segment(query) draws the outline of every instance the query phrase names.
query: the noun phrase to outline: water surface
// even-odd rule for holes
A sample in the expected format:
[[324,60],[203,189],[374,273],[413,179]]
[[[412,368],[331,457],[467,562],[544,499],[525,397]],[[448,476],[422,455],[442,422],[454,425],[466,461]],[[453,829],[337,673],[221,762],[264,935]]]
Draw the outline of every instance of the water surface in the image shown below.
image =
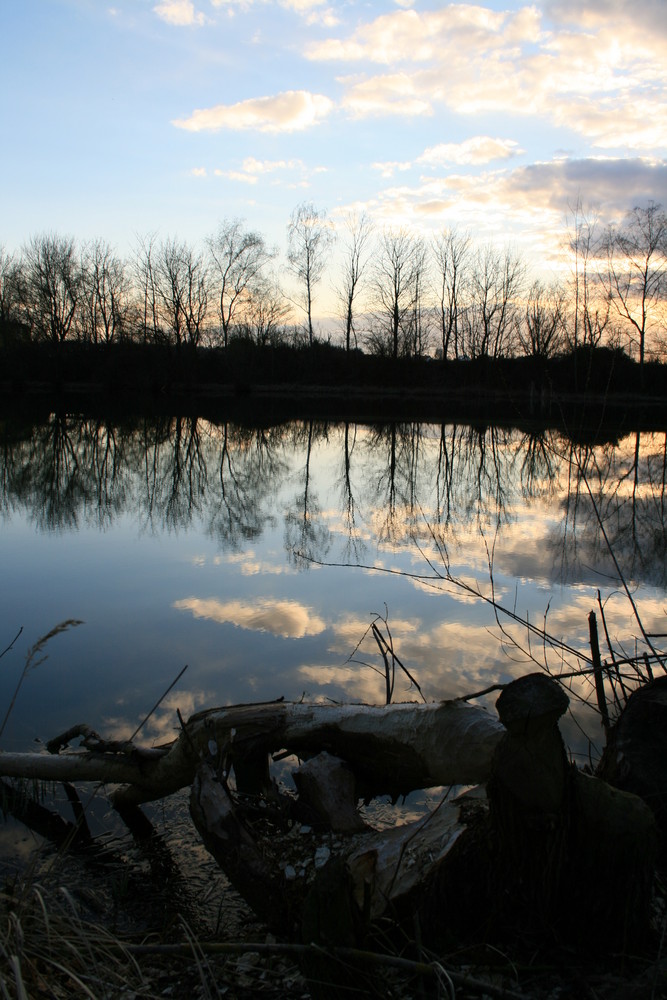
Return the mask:
[[[186,663],[189,669],[142,728],[144,742],[171,738],[182,716],[207,706],[277,698],[385,701],[385,670],[369,628],[375,618],[428,700],[464,695],[535,669],[568,670],[574,658],[547,646],[502,611],[497,618],[491,600],[573,647],[588,651],[588,613],[603,606],[611,642],[631,655],[644,649],[624,579],[649,633],[665,633],[665,516],[666,434],[637,433],[609,442],[575,444],[562,432],[487,426],[294,422],[255,429],[189,417],[145,418],[112,424],[73,413],[60,413],[36,424],[3,424],[0,505],[0,648],[24,627],[14,649],[0,661],[0,706],[5,712],[21,673],[27,648],[59,622],[75,618],[86,623],[54,637],[44,651],[49,657],[29,670],[0,741],[3,749],[24,749],[83,720],[108,737],[130,736]],[[598,719],[583,714],[566,724],[567,742],[579,754],[600,745]],[[421,694],[398,667],[393,699],[418,699]],[[592,694],[587,681],[574,681],[574,700]]]

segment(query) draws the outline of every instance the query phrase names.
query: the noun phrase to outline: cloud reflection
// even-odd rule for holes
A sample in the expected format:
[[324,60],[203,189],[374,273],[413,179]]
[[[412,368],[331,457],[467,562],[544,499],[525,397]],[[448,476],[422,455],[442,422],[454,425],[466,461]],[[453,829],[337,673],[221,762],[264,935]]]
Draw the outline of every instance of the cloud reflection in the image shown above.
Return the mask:
[[325,621],[309,607],[292,600],[259,599],[251,601],[232,600],[228,601],[221,601],[215,598],[204,598],[190,597],[174,602],[173,607],[179,610],[190,611],[194,617],[207,619],[222,624],[230,623],[244,629],[269,633],[285,638],[301,638],[320,634],[326,627]]

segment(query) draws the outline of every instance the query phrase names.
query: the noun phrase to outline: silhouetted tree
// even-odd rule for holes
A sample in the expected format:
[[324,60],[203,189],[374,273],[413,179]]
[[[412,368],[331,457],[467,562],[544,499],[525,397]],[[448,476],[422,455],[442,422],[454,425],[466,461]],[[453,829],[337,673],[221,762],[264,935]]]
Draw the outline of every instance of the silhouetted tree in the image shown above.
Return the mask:
[[526,303],[523,317],[517,317],[517,333],[519,342],[525,354],[544,358],[553,357],[563,346],[565,305],[563,289],[556,285],[549,288],[538,280],[531,285]]
[[374,314],[374,326],[370,338],[371,347],[378,353],[388,353],[395,359],[402,355],[409,355],[414,347],[414,333],[415,311],[423,281],[425,258],[423,242],[405,229],[383,231],[373,268]]
[[472,299],[471,340],[469,353],[473,356],[490,356],[496,358],[508,353],[510,349],[510,340],[515,302],[524,280],[525,268],[520,258],[508,248],[501,250],[489,245],[478,252],[472,274],[471,293]]
[[314,335],[313,331],[312,312],[314,290],[323,275],[327,259],[334,237],[332,227],[327,221],[325,210],[317,210],[312,203],[302,203],[293,210],[288,229],[288,260],[290,269],[302,286],[303,299],[301,303],[306,313],[309,342],[312,346]]
[[129,305],[129,284],[124,263],[104,240],[96,239],[83,248],[81,267],[81,307],[79,315],[82,338],[94,343],[110,343],[121,339],[124,334]]
[[234,219],[221,222],[216,232],[206,240],[212,263],[213,280],[221,326],[224,346],[228,345],[229,336],[239,311],[243,312],[265,292],[265,273],[267,266],[276,255],[276,251],[267,247],[264,237],[258,233],[244,230],[242,220]]
[[251,339],[260,346],[265,346],[279,342],[283,336],[285,325],[290,313],[290,308],[277,284],[272,283],[267,280],[257,285],[249,297],[244,308],[244,321],[238,328],[241,333]]
[[0,243],[0,324],[19,323],[21,315],[21,309],[23,276],[20,262],[15,255],[7,252]]
[[162,340],[163,335],[160,320],[157,261],[156,234],[151,234],[147,237],[140,238],[135,251],[134,264],[135,279],[139,297],[138,309],[140,317],[140,326],[143,342]]
[[465,300],[470,284],[471,242],[469,234],[450,229],[438,234],[433,241],[433,253],[438,275],[438,300],[440,323],[442,357],[446,360],[452,345],[454,357],[459,358],[462,330],[462,317],[467,306]]
[[160,244],[157,261],[157,288],[170,329],[177,346],[187,345],[194,348],[200,343],[208,301],[208,274],[203,256],[184,243],[172,239]]
[[646,339],[656,305],[660,304],[663,308],[667,294],[667,215],[660,204],[650,201],[646,207],[636,207],[626,217],[620,227],[610,227],[605,237],[607,269],[602,272],[602,281],[609,298],[618,315],[628,323],[630,340],[637,344],[642,375],[645,357]]
[[357,335],[355,325],[355,311],[363,275],[367,265],[373,226],[369,216],[363,213],[361,215],[353,214],[347,216],[344,221],[345,239],[343,248],[342,271],[337,293],[342,310],[345,346],[347,353],[351,350],[352,345],[357,346]]
[[42,234],[31,238],[23,250],[25,282],[26,308],[34,334],[38,339],[45,339],[57,346],[67,338],[73,326],[81,291],[81,275],[74,238],[51,234]]
[[576,351],[579,346],[595,347],[601,342],[610,321],[610,299],[601,282],[601,264],[605,257],[605,246],[596,215],[585,211],[579,199],[572,213],[569,241],[569,248],[573,258],[573,272],[572,276],[573,296],[571,323],[568,334],[572,348]]

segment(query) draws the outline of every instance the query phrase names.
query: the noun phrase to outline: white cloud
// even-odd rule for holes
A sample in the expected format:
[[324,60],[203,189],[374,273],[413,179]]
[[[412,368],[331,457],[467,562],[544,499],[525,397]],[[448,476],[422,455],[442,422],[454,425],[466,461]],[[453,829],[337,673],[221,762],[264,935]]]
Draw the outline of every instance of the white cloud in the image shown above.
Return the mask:
[[277,95],[250,99],[231,105],[219,105],[206,109],[196,109],[189,118],[173,120],[172,125],[189,131],[215,131],[225,128],[233,130],[253,129],[264,132],[290,132],[304,130],[323,121],[333,110],[333,102],[325,96],[301,90],[284,92]]
[[425,92],[420,93],[415,86],[413,78],[404,72],[390,75],[376,77],[353,84],[343,98],[342,105],[353,117],[377,116],[390,114],[413,117],[432,115],[433,110],[431,100]]
[[658,30],[639,30],[635,17],[637,5],[621,0],[598,0],[581,6],[573,0],[554,1],[543,11],[533,4],[513,12],[499,12],[470,4],[450,4],[436,11],[399,10],[376,18],[348,34],[311,44],[305,55],[313,61],[359,62],[364,68],[373,63],[391,67],[387,74],[339,80],[347,87],[342,104],[354,118],[381,114],[424,115],[441,106],[458,115],[489,113],[539,116],[541,120],[571,130],[601,148],[663,151],[667,143],[667,19],[657,16],[665,0],[649,1]]
[[554,267],[561,263],[563,234],[569,209],[581,195],[594,200],[600,216],[606,220],[621,217],[636,204],[644,204],[650,199],[667,202],[667,161],[648,158],[590,157],[579,159],[557,159],[504,169],[422,176],[417,182],[391,185],[378,192],[374,199],[362,206],[380,225],[408,226],[424,233],[445,226],[456,226],[475,232],[479,239],[504,243],[510,240],[532,260],[540,259]]
[[195,11],[193,0],[163,0],[153,8],[154,12],[163,20],[167,23],[176,26],[181,26],[200,25],[204,24],[206,19],[203,13]]
[[416,162],[436,166],[447,164],[464,165],[481,165],[495,160],[511,158],[523,152],[516,141],[507,139],[493,138],[486,136],[476,136],[459,143],[441,143],[427,149],[417,158]]
[[404,172],[412,168],[412,163],[409,161],[387,161],[385,162],[376,162],[372,164],[372,169],[376,170],[380,172],[381,177],[386,178],[393,178],[395,171]]
[[325,622],[310,608],[295,601],[289,600],[259,599],[248,601],[235,600],[223,601],[213,598],[205,599],[190,597],[174,602],[173,607],[179,610],[190,611],[195,618],[203,618],[223,624],[229,623],[245,629],[271,633],[286,638],[302,638],[307,636],[320,634],[326,627]]
[[303,185],[308,183],[308,179],[314,174],[327,171],[325,167],[319,167],[309,168],[301,159],[277,160],[260,160],[254,157],[248,157],[243,160],[240,169],[225,170],[216,169],[215,174],[239,182],[254,185],[260,180],[272,175],[278,175],[272,183],[284,183],[286,178],[291,184]]
[[207,173],[206,168],[202,167],[194,167],[190,172],[192,176],[200,178],[206,177]]
[[[325,0],[278,0],[278,6],[302,17],[310,24],[319,23],[327,27],[335,27],[339,22],[333,9],[324,6]],[[224,7],[232,16],[237,9],[246,11],[255,6],[268,6],[273,0],[212,0],[213,7]]]

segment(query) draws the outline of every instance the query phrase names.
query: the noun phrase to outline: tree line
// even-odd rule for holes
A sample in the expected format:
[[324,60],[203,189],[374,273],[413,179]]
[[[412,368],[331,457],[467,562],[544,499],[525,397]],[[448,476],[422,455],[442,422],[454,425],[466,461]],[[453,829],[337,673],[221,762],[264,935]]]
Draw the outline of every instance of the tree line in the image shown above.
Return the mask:
[[667,216],[661,205],[651,202],[633,209],[620,223],[604,226],[578,203],[572,212],[566,240],[571,268],[562,282],[530,281],[527,262],[509,246],[476,245],[469,233],[447,228],[429,240],[405,228],[376,229],[368,215],[349,215],[335,227],[325,212],[306,202],[295,207],[287,228],[286,268],[279,279],[279,251],[239,219],[225,219],[199,247],[175,238],[159,239],[154,235],[138,239],[132,255],[123,259],[105,239],[79,243],[72,237],[48,232],[32,236],[17,254],[0,247],[0,340],[21,339],[58,345],[70,340],[97,345],[133,341],[189,347],[228,346],[232,339],[248,339],[262,346],[281,342],[312,343],[316,339],[315,306],[327,276],[337,303],[338,336],[347,352],[357,349],[394,358],[429,356],[449,359],[528,356],[548,358],[585,346],[620,346],[643,365],[645,358],[663,358],[667,342]]

